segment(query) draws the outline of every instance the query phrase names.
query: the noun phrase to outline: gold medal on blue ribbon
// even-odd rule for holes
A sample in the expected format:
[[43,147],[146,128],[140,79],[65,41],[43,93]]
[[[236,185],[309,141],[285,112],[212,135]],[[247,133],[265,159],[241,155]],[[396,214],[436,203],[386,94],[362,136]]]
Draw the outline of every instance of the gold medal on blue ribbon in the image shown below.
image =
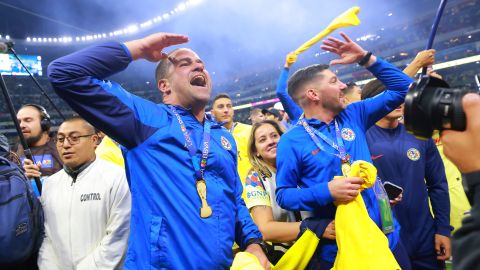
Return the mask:
[[341,167],[342,175],[346,177],[348,177],[349,173],[350,173],[351,167],[350,163],[347,161],[342,161]]
[[199,196],[201,200],[201,204],[202,204],[200,211],[200,217],[203,218],[207,218],[211,216],[212,214],[212,210],[210,206],[209,206],[206,198],[207,196],[207,189],[205,180],[199,178],[196,182],[196,188]]

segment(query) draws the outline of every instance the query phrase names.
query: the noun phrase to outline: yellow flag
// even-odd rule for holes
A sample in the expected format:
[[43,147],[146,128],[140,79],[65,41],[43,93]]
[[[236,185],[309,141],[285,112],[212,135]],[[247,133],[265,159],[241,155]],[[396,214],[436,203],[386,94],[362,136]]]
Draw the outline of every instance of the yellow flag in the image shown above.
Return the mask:
[[[350,26],[356,26],[360,24],[360,21],[357,15],[361,9],[358,7],[353,7],[351,8],[335,18],[327,27],[318,34],[303,44],[292,53],[297,55],[303,52],[308,49],[323,38],[335,30],[339,28]],[[296,57],[287,56],[287,63],[292,64],[296,61]]]
[[[338,252],[333,269],[338,270],[346,270],[350,269],[365,270],[375,269],[392,270],[401,269],[389,248],[388,239],[369,216],[361,194],[359,194],[354,200],[348,203],[337,205],[335,220],[336,240],[338,248]],[[365,161],[355,161],[352,166],[348,177],[359,177],[363,179],[362,189],[370,187],[375,183],[377,172],[376,168],[370,163]]]
[[295,243],[294,245],[290,247],[287,251],[272,269],[273,270],[280,270],[301,269],[305,269],[316,249],[319,242],[319,238],[312,231],[307,229],[302,235]]

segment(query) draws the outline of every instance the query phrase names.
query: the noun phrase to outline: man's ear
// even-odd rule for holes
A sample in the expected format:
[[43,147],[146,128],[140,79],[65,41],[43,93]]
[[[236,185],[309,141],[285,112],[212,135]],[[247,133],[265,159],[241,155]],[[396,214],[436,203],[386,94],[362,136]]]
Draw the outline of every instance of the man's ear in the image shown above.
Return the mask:
[[162,79],[157,82],[157,87],[162,94],[164,96],[169,95],[171,92],[171,87],[169,81],[166,79]]
[[319,101],[320,99],[320,94],[318,90],[314,88],[308,88],[305,93],[306,97],[310,100],[315,101]]

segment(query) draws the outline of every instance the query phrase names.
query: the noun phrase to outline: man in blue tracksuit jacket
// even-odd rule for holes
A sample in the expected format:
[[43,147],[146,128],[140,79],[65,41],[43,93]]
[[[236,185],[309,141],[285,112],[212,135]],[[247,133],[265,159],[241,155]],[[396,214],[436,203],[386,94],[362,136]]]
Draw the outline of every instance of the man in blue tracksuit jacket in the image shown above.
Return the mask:
[[[374,164],[382,181],[388,181],[403,188],[403,198],[393,209],[401,228],[401,239],[409,256],[413,269],[445,269],[445,260],[450,257],[450,205],[448,189],[444,166],[436,145],[432,139],[422,140],[416,138],[407,132],[404,125],[400,123],[399,119],[403,114],[403,104],[379,121],[367,131],[366,136]],[[362,99],[370,98],[385,90],[385,86],[378,80],[374,80],[365,85],[362,91]],[[430,213],[429,200],[430,200],[434,216]],[[441,254],[442,247],[445,252]]]
[[[131,231],[125,269],[228,269],[233,260],[232,247],[234,240],[244,249],[256,255],[265,266],[267,261],[260,245],[262,236],[253,222],[241,196],[243,189],[236,170],[236,147],[234,139],[225,128],[205,117],[204,109],[212,92],[210,78],[199,56],[189,49],[176,49],[168,55],[161,52],[165,47],[186,42],[188,38],[182,35],[159,33],[123,44],[112,42],[88,48],[56,60],[49,65],[48,75],[55,90],[76,112],[125,147],[124,154],[128,179],[132,195]],[[119,84],[103,79],[125,69],[133,60],[145,59],[152,61],[160,61],[156,71],[157,83],[165,104],[156,104],[127,92]],[[198,175],[199,171],[206,184],[206,200],[213,213],[207,217],[200,217],[200,210],[203,204],[197,189]],[[202,174],[200,162],[203,153],[207,153],[206,166]],[[204,134],[208,134],[207,124],[211,125],[210,140],[205,139]],[[196,147],[191,157],[188,145]]]
[[[302,108],[305,114],[305,121],[310,127],[336,143],[339,138],[343,143],[350,162],[361,160],[372,162],[365,137],[365,133],[368,128],[403,102],[405,96],[412,79],[393,66],[363,50],[360,46],[349,39],[346,35],[342,34],[346,41],[330,38],[324,43],[323,49],[341,55],[341,59],[333,60],[331,64],[348,64],[357,62],[363,65],[386,85],[390,89],[377,97],[360,102],[353,103],[346,107],[343,91],[346,87],[325,65],[314,65],[297,71],[290,79],[288,85],[289,94]],[[335,211],[334,201],[345,202],[353,200],[358,193],[361,181],[357,178],[351,178],[331,180],[336,176],[342,175],[340,158],[336,156],[339,152],[319,137],[320,149],[300,123],[282,136],[277,151],[277,201],[281,207],[290,210],[304,210],[313,212],[316,217],[334,219]],[[320,252],[321,266],[331,267],[336,257],[337,247],[335,242],[322,239]],[[369,215],[376,224],[381,227],[379,207],[373,190],[369,188],[362,193]],[[399,239],[399,226],[395,220],[395,232],[387,234],[389,244],[402,268],[408,268],[408,262],[404,267],[402,259],[405,257],[404,250],[398,250],[397,243]],[[337,135],[336,122],[340,136]]]

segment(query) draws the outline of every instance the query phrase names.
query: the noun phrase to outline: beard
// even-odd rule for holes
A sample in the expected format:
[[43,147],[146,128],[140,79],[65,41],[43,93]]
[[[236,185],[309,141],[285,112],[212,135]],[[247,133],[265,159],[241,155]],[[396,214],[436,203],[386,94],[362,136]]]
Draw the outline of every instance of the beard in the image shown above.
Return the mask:
[[42,137],[43,133],[42,132],[34,136],[31,136],[27,138],[25,138],[27,145],[30,147],[38,142]]
[[346,106],[344,104],[338,103],[333,103],[325,102],[322,104],[324,108],[334,113],[337,115],[344,110]]

